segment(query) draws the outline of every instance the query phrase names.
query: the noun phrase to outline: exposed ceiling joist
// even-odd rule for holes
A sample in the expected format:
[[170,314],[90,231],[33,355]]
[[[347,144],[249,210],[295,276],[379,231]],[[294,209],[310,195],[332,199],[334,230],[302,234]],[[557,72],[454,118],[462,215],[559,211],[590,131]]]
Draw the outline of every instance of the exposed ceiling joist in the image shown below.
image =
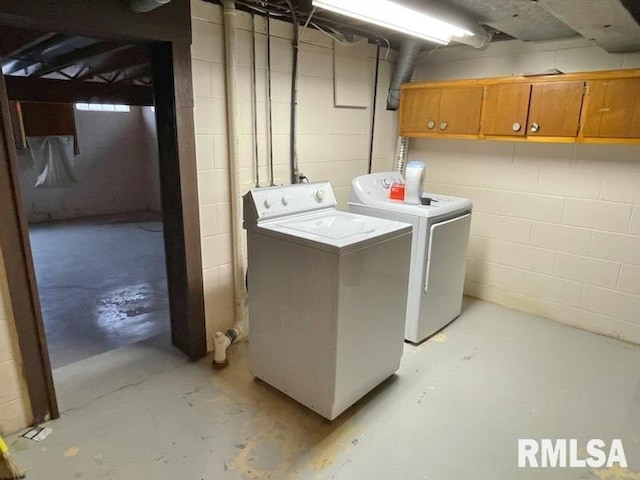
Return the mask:
[[84,82],[72,80],[62,80],[9,76],[5,78],[8,98],[15,101],[66,103],[87,102],[116,103],[145,106],[154,105],[153,88],[149,86],[92,82]]
[[143,46],[127,46],[127,47],[102,56],[85,59],[78,63],[80,71],[74,78],[81,80],[107,74],[141,64],[150,63],[150,53],[148,48]]
[[84,48],[77,49],[65,54],[58,56],[51,60],[44,61],[38,66],[29,72],[29,76],[43,76],[63,69],[82,61],[110,53],[114,53],[127,47],[128,46],[109,42],[100,42]]
[[[68,53],[100,42],[100,40],[86,37],[72,37],[61,34],[55,34],[44,40],[33,44],[26,48],[22,48],[18,54],[13,54],[8,61],[3,62],[3,72],[7,75],[17,72],[42,63],[54,62],[57,57]],[[2,27],[2,34],[4,35],[4,27]]]
[[145,63],[138,65],[134,66],[121,70],[113,72],[107,73],[112,77],[112,81],[117,83],[122,82],[127,82],[137,80],[147,80],[152,77],[151,64],[149,63]]
[[24,51],[53,37],[55,33],[46,33],[5,26],[2,30],[0,37],[0,59],[10,58],[14,56],[18,56]]

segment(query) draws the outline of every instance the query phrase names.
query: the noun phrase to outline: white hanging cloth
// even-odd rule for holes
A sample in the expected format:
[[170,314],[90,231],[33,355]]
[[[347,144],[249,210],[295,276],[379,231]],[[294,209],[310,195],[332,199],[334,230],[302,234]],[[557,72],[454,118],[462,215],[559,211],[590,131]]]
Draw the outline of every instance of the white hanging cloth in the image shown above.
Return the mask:
[[31,152],[38,175],[36,181],[35,186],[40,188],[49,187],[64,187],[73,185],[77,183],[74,171],[73,159],[74,153],[74,136],[41,136],[39,137],[27,137],[27,143]]

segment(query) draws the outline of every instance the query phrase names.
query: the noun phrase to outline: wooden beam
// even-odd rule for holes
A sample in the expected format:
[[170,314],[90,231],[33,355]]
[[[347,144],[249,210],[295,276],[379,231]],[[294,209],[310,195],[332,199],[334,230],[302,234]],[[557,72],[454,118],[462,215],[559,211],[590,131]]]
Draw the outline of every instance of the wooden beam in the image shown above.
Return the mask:
[[151,81],[152,76],[151,63],[137,65],[117,72],[113,72],[113,81],[117,83],[130,81],[135,80],[139,80],[146,79]]
[[0,59],[5,59],[20,55],[20,53],[44,41],[49,39],[55,35],[54,33],[47,33],[6,26],[0,26]]
[[0,248],[8,281],[9,294],[21,353],[21,363],[27,385],[33,420],[36,424],[59,416],[45,336],[44,327],[33,265],[27,225],[18,179],[17,156],[10,129],[11,125],[8,102],[5,93],[3,76],[0,71],[0,206],[0,226]]
[[50,53],[58,49],[70,48],[75,44],[87,39],[80,37],[71,37],[60,34],[54,34],[46,38],[43,37],[40,41],[34,42],[27,47],[20,49],[20,51],[12,53],[12,59],[7,59],[3,64],[3,71],[5,75],[8,75],[44,61],[43,52]]
[[124,69],[138,65],[151,62],[150,52],[148,48],[144,46],[136,45],[138,46],[127,46],[127,48],[115,51],[110,54],[86,59],[78,63],[81,67],[80,74],[74,77],[79,80],[86,79]]
[[114,103],[145,106],[154,105],[153,88],[146,86],[107,83],[89,82],[22,77],[6,77],[5,80],[9,99],[16,101],[71,103],[83,102],[92,103]]
[[58,71],[82,61],[88,60],[93,57],[100,57],[126,48],[129,46],[110,42],[100,42],[84,48],[77,49],[49,60],[45,60],[37,67],[29,72],[29,76],[33,76],[40,77]]
[[163,6],[147,13],[135,13],[127,8],[127,2],[119,0],[0,0],[0,24],[37,29],[43,31],[52,31],[74,35],[82,35],[121,41],[150,40],[169,41],[190,45],[191,39],[190,0],[174,0]]
[[195,134],[193,120],[193,99],[190,50],[189,46],[158,43],[154,45],[152,68],[157,102],[156,117],[159,147],[159,156],[162,191],[162,200],[168,285],[171,313],[172,343],[194,360],[201,358],[207,354],[201,250],[195,150]]

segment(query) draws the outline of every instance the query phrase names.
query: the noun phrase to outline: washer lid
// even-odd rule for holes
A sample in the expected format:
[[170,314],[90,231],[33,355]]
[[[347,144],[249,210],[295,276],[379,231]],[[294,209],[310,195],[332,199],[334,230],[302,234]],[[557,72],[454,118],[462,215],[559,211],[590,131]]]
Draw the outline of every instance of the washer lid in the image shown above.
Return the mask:
[[333,253],[344,254],[400,236],[410,234],[412,228],[410,224],[334,210],[333,211],[286,218],[276,221],[259,223],[256,230],[266,234]]
[[404,182],[402,175],[396,172],[381,172],[357,177],[353,179],[349,201],[349,205],[362,206],[382,210],[430,218],[464,210],[471,210],[472,206],[471,200],[464,198],[428,193],[421,195],[432,199],[431,205],[415,205],[407,204],[403,201],[390,199],[390,187],[395,182]]
[[376,227],[375,223],[368,219],[354,218],[348,218],[335,214],[325,215],[318,218],[288,222],[286,228],[305,233],[311,233],[326,238],[338,240],[361,234],[375,233]]

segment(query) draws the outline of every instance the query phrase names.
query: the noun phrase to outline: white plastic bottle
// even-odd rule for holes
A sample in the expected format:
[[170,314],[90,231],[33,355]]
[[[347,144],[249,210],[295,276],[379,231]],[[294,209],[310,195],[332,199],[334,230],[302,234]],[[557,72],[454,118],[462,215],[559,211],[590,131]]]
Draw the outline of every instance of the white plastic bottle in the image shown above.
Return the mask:
[[404,202],[408,204],[415,204],[417,205],[421,204],[422,189],[423,185],[425,170],[425,163],[421,161],[409,161],[405,171],[405,193]]

